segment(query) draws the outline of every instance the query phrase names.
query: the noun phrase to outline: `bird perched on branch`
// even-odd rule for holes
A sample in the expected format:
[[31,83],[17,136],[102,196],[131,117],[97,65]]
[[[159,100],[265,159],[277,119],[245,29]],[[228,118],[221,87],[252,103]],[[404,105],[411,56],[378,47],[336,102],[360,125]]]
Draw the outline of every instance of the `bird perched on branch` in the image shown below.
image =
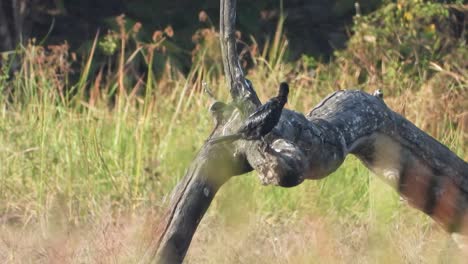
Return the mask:
[[283,107],[286,104],[289,91],[289,87],[287,83],[283,82],[280,85],[279,91],[277,96],[272,98],[264,104],[259,107],[249,116],[235,134],[214,138],[209,141],[213,144],[223,142],[232,142],[239,139],[250,140],[256,140],[263,139],[263,137],[273,130],[280,119]]

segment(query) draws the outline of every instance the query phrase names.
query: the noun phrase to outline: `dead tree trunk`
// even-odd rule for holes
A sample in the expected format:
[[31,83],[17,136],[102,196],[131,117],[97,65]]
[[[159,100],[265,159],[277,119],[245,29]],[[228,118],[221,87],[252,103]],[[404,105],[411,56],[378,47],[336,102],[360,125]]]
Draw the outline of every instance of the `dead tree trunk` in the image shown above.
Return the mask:
[[[204,144],[192,163],[183,179],[174,190],[169,208],[156,233],[156,237],[147,254],[156,263],[179,263],[183,261],[196,228],[218,190],[230,177],[246,173],[254,169],[263,183],[289,187],[296,186],[306,179],[320,179],[334,172],[343,162],[347,154],[355,154],[370,169],[383,176],[405,197],[416,207],[430,215],[450,231],[468,233],[468,214],[468,164],[443,145],[419,129],[403,117],[389,109],[381,98],[359,91],[338,91],[329,96],[306,115],[290,110],[284,110],[280,122],[266,138],[272,150],[265,153],[259,142],[237,141],[231,144]],[[252,87],[246,82],[236,53],[234,32],[236,0],[221,0],[220,13],[220,34],[224,68],[233,102],[230,106],[220,102],[214,102],[210,108],[215,120],[215,127],[209,138],[233,133],[241,124],[243,119],[261,104]]]

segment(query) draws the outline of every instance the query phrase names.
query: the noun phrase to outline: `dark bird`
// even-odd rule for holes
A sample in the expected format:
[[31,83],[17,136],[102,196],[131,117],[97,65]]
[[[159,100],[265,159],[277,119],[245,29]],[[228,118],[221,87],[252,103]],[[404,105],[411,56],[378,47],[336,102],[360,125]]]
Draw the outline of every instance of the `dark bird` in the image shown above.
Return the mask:
[[210,143],[231,142],[239,139],[250,140],[257,140],[261,139],[271,131],[272,131],[280,119],[283,107],[286,104],[289,91],[289,87],[287,83],[283,82],[280,85],[279,91],[277,96],[270,99],[264,104],[256,109],[256,111],[249,116],[235,134],[215,138],[209,141]]

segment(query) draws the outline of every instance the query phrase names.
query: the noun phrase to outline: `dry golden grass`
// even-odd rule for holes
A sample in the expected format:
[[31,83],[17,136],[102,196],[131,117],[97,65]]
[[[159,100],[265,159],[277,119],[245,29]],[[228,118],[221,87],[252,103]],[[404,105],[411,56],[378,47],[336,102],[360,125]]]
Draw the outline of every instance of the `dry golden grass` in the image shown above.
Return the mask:
[[[197,46],[193,56],[193,66],[187,74],[182,74],[169,58],[161,68],[153,68],[154,55],[164,56],[165,44],[163,31],[156,31],[152,43],[143,43],[131,38],[141,25],[136,25],[127,33],[124,28],[94,42],[88,56],[82,63],[79,80],[74,85],[70,80],[70,72],[75,58],[66,45],[44,48],[32,44],[19,50],[22,66],[15,76],[8,76],[4,68],[0,76],[0,263],[137,263],[141,261],[169,194],[211,129],[212,121],[206,109],[209,100],[200,90],[205,80],[220,100],[227,100],[228,95],[221,68],[216,32],[212,27],[196,33]],[[186,263],[463,263],[466,258],[456,247],[450,237],[428,218],[402,202],[396,193],[364,168],[355,158],[350,157],[339,170],[324,180],[306,182],[290,190],[261,186],[252,174],[232,179],[221,189],[201,223],[187,255]],[[287,43],[280,24],[272,43],[260,48],[255,42],[250,48],[254,66],[247,72],[262,101],[274,94],[280,81],[287,80],[292,90],[287,108],[307,112],[326,95],[338,89],[355,88],[370,92],[381,87],[387,104],[446,145],[461,157],[467,159],[468,85],[464,43],[453,40],[455,47],[442,56],[435,56],[426,68],[418,64],[416,73],[412,54],[406,58],[395,49],[385,50],[390,43],[364,43],[359,34],[352,38],[349,48],[328,64],[317,62],[313,65],[306,59],[286,63]],[[108,64],[92,69],[98,47],[116,48],[108,58]],[[147,73],[135,76],[137,60],[145,62]],[[118,23],[127,23],[121,16]]]

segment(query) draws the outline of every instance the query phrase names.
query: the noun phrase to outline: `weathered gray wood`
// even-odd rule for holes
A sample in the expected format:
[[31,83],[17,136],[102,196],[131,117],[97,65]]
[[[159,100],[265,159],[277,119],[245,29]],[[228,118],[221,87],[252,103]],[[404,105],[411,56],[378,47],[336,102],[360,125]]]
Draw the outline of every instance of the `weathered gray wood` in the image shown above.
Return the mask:
[[235,103],[247,112],[252,112],[261,104],[255,91],[248,84],[245,79],[245,76],[241,67],[236,48],[235,30],[236,12],[236,0],[220,0],[220,39],[224,70],[231,96]]
[[[161,224],[159,232],[161,235],[155,243],[152,250],[154,250],[151,254],[157,253],[158,263],[181,263],[184,257],[197,226],[219,188],[223,184],[233,175],[244,173],[246,164],[238,164],[243,160],[232,156],[231,152],[224,148],[216,147],[208,147],[205,145],[198,154],[183,179],[176,187],[171,198],[171,203],[169,211],[165,217],[165,221]],[[155,249],[159,249],[156,253]]]
[[[158,225],[157,236],[148,251],[148,255],[153,257],[157,263],[178,263],[183,260],[191,240],[200,220],[208,207],[219,187],[232,176],[242,174],[252,170],[244,156],[223,145],[216,146],[206,143],[195,158],[183,179],[177,186],[173,192],[170,205],[163,221]],[[228,1],[220,0],[220,34],[224,68],[229,89],[234,102],[232,104],[242,111],[242,115],[234,107],[215,102],[210,109],[214,116],[216,125],[209,138],[228,132],[240,126],[242,117],[253,111],[261,104],[253,88],[246,81],[236,51],[235,28],[235,12],[236,0]]]
[[265,138],[275,151],[264,153],[258,143],[250,144],[239,142],[237,147],[238,151],[245,153],[250,165],[258,172],[259,176],[265,184],[276,184],[282,186],[293,186],[299,184],[305,179],[319,179],[327,176],[339,167],[347,154],[351,153],[368,162],[367,164],[372,170],[372,165],[367,155],[375,156],[367,150],[374,147],[376,136],[385,135],[403,148],[411,151],[412,155],[423,161],[429,167],[450,178],[468,194],[468,165],[446,147],[419,129],[403,117],[389,109],[381,99],[361,91],[338,91],[326,98],[305,117],[301,114],[290,110],[284,111],[281,119],[274,132]]
[[[387,107],[379,94],[374,96],[361,91],[338,91],[327,97],[305,116],[292,110],[284,110],[280,122],[272,132],[264,138],[272,148],[266,150],[260,142],[237,141],[233,143],[213,145],[206,142],[195,158],[184,177],[174,190],[169,208],[164,219],[159,225],[156,238],[148,253],[156,263],[180,263],[186,254],[195,230],[217,191],[230,177],[248,172],[255,168],[262,183],[289,187],[296,186],[306,179],[318,179],[328,176],[340,166],[348,154],[355,154],[371,170],[384,174],[392,184],[418,208],[431,215],[437,209],[433,203],[421,204],[407,189],[411,187],[406,178],[411,177],[423,180],[441,179],[440,183],[449,178],[449,184],[427,188],[428,195],[437,202],[439,190],[443,190],[444,186],[455,186],[464,201],[468,201],[468,165],[447,148],[416,127],[410,122]],[[236,52],[234,35],[235,11],[235,0],[221,0],[220,25],[223,61],[233,103],[228,105],[216,101],[210,109],[214,116],[216,125],[209,138],[233,133],[241,124],[244,116],[254,110],[260,103],[255,92],[245,80]],[[464,212],[464,206],[451,208],[456,212]],[[435,219],[444,222],[440,215],[434,214]]]

